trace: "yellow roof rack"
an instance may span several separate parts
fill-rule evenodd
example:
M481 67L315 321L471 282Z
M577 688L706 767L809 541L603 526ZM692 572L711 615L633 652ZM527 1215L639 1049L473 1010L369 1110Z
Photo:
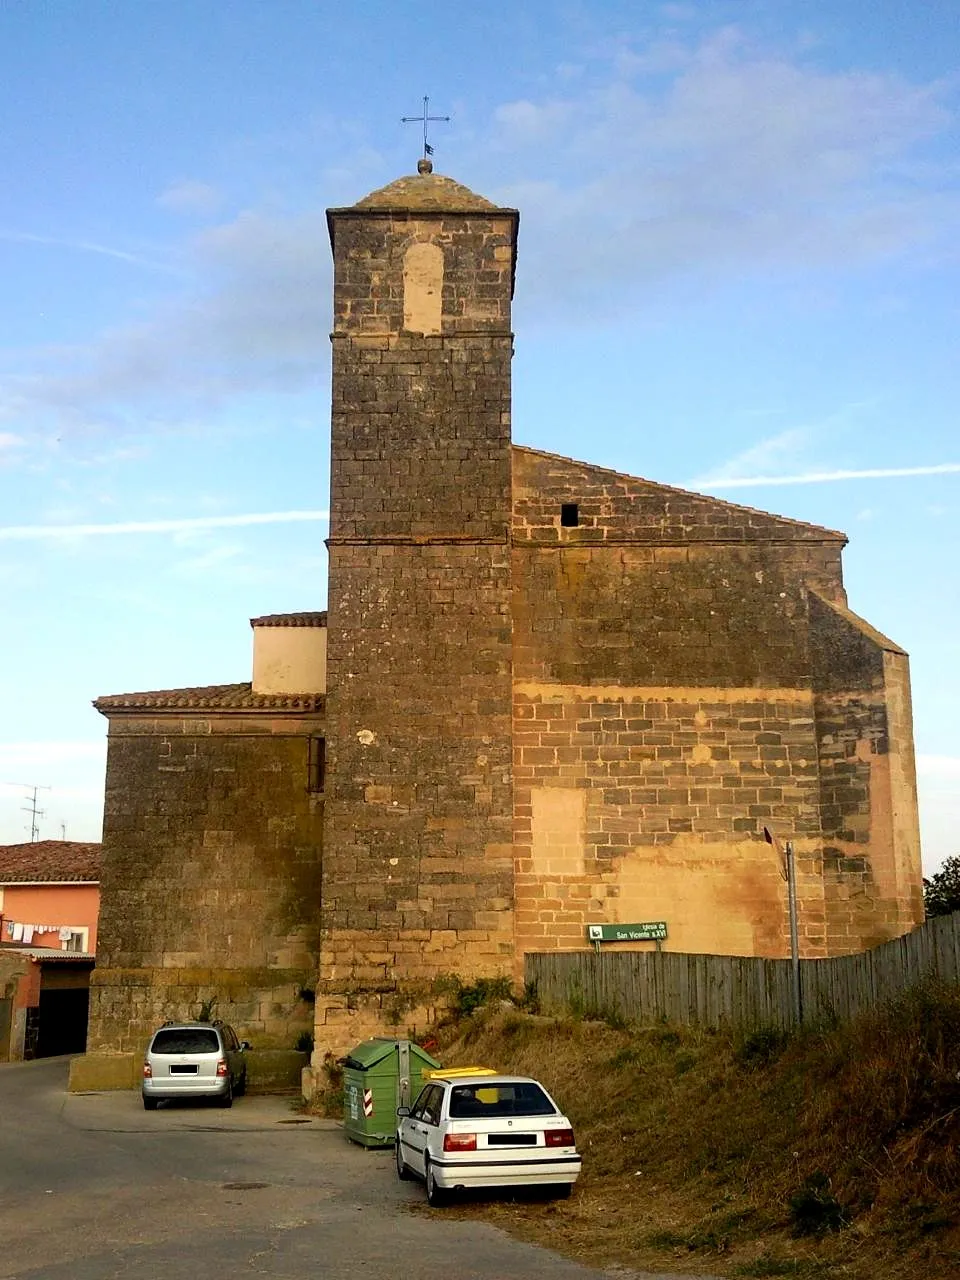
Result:
M445 1069L441 1068L423 1072L423 1079L427 1080L444 1078L451 1079L473 1076L489 1076L498 1074L494 1069L480 1066L469 1066Z

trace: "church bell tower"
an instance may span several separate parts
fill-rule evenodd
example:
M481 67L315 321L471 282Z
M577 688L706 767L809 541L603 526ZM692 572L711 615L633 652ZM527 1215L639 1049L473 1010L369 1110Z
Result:
M471 977L511 972L513 957L510 496L511 308L518 216L438 174L425 159L417 175L399 179L349 207L327 211L334 262L331 491L329 552L327 740L323 870L323 938L317 1006L317 1048L341 1051L362 1036L409 1026L431 1001L431 983L443 973Z

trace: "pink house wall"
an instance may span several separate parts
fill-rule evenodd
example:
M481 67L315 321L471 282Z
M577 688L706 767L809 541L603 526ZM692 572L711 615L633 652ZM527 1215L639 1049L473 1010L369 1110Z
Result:
M100 894L98 884L80 884L6 885L2 887L2 907L0 911L0 938L5 944L12 941L7 930L7 922L53 926L52 930L34 934L30 945L62 949L62 944L58 935L59 928L68 926L75 929L85 928L90 930L86 950L93 954L96 949L96 936Z

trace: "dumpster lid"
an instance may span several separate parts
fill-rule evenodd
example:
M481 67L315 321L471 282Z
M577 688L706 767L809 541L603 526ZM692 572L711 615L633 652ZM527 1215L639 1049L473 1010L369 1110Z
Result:
M375 1037L361 1043L352 1049L344 1061L344 1066L362 1070L366 1070L380 1062L394 1052L397 1046L397 1041L391 1038Z

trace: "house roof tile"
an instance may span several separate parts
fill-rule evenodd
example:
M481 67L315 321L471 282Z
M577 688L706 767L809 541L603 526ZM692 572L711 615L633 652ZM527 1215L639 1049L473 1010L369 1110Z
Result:
M250 626L255 627L327 627L327 611L308 611L303 612L266 615L250 619Z
M262 694L253 693L251 682L199 687L135 692L103 696L94 701L93 706L102 713L130 710L185 711L247 711L268 710L315 711L323 709L324 697L319 693Z
M92 842L44 840L0 846L0 884L11 884L35 881L95 883L99 881L101 857L101 844Z

